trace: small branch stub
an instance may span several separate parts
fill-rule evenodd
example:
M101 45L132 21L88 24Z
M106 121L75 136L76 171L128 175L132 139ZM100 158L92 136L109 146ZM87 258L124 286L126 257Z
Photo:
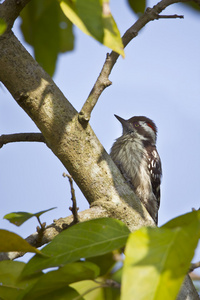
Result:
M183 19L184 17L184 15L179 15L176 14L172 15L159 15L158 14L157 19L173 19L178 18Z
M63 173L63 177L68 177L70 185L71 191L71 193L72 207L69 207L69 210L72 212L74 221L75 224L79 222L78 212L79 208L77 206L76 200L74 187L73 186L73 181L72 176L65 173Z
M195 269L200 267L200 260L199 262L193 263L192 262L189 270L189 273L195 270Z
M40 225L41 226L37 226L36 228L37 234L38 232L37 242L40 243L41 243L42 240L44 235L44 232L46 228L46 222L42 223L41 222L39 216L36 217Z

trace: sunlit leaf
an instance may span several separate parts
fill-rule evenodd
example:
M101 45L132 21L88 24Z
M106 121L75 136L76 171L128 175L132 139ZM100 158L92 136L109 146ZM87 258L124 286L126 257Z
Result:
M23 252L31 252L41 254L41 252L36 248L30 245L28 242L18 235L12 232L5 230L0 229L0 252L18 251Z
M0 18L0 35L2 35L6 30L7 29L7 25L5 21L4 20Z
M76 0L72 1L68 0L61 0L60 2L60 6L64 13L71 21L73 23L81 30L86 34L93 36L96 39L101 42L103 42L103 26L102 7L99 1L87 0L83 2L83 1Z
M97 219L77 224L60 233L60 234L53 239L53 241L43 248L41 251L45 254L49 255L49 258L41 257L38 255L34 256L28 263L23 271L23 275L25 276L47 268L59 266L85 258L92 257L100 255L113 251L113 250L124 246L126 241L129 234L129 229L125 225L125 224L118 220L106 218Z
M109 0L98 1L100 0L84 0L86 1L78 0L60 0L60 6L64 13L71 21L74 24L81 30L85 33L91 36L106 46L110 48L124 57L123 45L118 28L110 11L109 4Z
M172 300L176 298L184 278L187 272L200 236L200 212L196 211L179 217L169 222L160 228L142 228L131 234L128 240L125 252L125 260L122 279L122 300L131 300L134 293L135 299L143 300L157 300L161 299L166 300Z
M86 281L82 281L75 283L71 284L70 286L74 288L80 295L84 295L84 300L105 300L103 288L101 288L100 281L99 279L98 282L98 283L91 280L84 280Z
M125 57L124 51L124 47L120 36L120 33L114 19L111 14L105 14L103 15L104 33L104 39L103 44L124 57Z

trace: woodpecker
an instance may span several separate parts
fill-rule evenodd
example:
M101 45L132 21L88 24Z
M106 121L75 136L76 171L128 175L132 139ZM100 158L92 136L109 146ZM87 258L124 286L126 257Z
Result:
M127 120L115 115L122 125L123 131L122 136L118 138L112 146L110 155L124 177L126 181L140 199L143 204L157 225L158 219L158 211L160 204L160 186L162 174L161 160L156 148L157 128L154 122L150 119L144 116L135 116Z

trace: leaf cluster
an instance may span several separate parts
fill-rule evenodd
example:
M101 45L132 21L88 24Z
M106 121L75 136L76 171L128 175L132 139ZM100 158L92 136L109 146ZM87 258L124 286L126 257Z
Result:
M123 44L121 38L119 30L110 11L108 0L89 0L85 1L73 0L74 1L66 0L36 0L30 2L21 13L22 24L21 25L21 29L25 39L34 49L35 58L46 71L51 75L53 75L55 68L58 55L60 53L73 50L74 46L74 40L73 25L75 25L86 34L91 36L98 41L111 49L124 56Z
M75 39L73 27L75 25L86 34L92 37L107 47L113 50L124 57L123 45L117 25L111 12L108 0L87 0L83 1L77 0L36 0L30 2L23 10L20 15L21 21L21 30L25 40L28 43L33 47L35 58L44 69L51 75L53 75L55 71L58 55L73 50ZM147 6L146 0L127 0L129 6L133 13L140 16L145 10ZM181 5L186 5L197 12L199 12L200 10L199 6L193 2L183 3ZM7 25L3 19L0 19L0 36L6 31Z
M83 299L87 300L94 299L123 299L133 299L132 295L137 299L176 299L182 283L187 272L200 236L200 211L195 211L172 220L159 228L144 227L132 233L128 229L125 224L118 220L106 218L92 220L74 225L62 232L41 250L34 248L16 234L4 230L0 230L0 251L14 251L37 252L27 263L16 261L1 261L0 266L0 298L4 300L47 299ZM125 255L120 254L122 253L125 246Z

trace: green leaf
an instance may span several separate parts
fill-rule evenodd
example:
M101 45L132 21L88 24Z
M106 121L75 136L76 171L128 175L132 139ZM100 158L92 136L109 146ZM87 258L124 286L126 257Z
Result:
M129 234L129 229L125 225L125 224L118 220L106 218L97 219L77 224L60 233L60 234L53 239L54 240L42 249L41 252L50 256L49 258L45 257L41 257L38 255L34 256L28 263L25 268L23 272L23 276L26 276L47 268L64 265L68 263L77 261L83 258L93 257L95 256L102 255L116 249L124 246L126 241Z
M21 14L22 21L21 28L25 39L29 44L33 46L34 50L35 58L44 69L51 75L54 73L58 54L62 52L73 50L74 44L74 38L72 30L72 23L66 17L61 10L57 1L53 0L37 0L33 1L30 1L28 5L24 8Z
M23 223L34 216L32 213L24 212L11 212L13 213L6 214L3 218L8 220L11 223L17 226L19 226L23 224Z
M35 213L34 212L34 216L39 217L43 214L49 211L56 209L58 207L52 207L54 208L50 208L46 210L45 210Z
M128 2L130 6L134 13L138 14L139 13L144 13L146 6L146 0L128 0Z
M80 295L84 295L84 300L119 300L120 298L120 289L116 288L112 288L106 287L104 288L102 287L104 283L104 278L102 281L102 278L98 278L96 282L90 280L74 283L69 286L71 286L78 291ZM134 299L136 298L132 298L132 300Z
M99 276L103 276L104 275L109 271L110 271L115 264L116 264L116 259L115 261L113 256L114 256L113 252L110 252L103 255L92 257L88 258L87 261L95 264L100 268L100 272Z
M6 30L7 29L7 25L5 21L4 20L0 18L0 35L2 35Z
M196 211L179 217L169 222L160 228L142 228L129 236L125 252L126 256L124 266L122 280L122 300L127 300L132 299L132 295L134 294L135 299L142 300L142 299L155 300L163 299L164 300L172 300L176 298L184 278L187 272L200 236L200 212Z
M20 275L24 267L25 263L16 261L1 261L0 264L0 283L1 281L0 288L0 298L2 299L11 300L15 300L20 295L22 291L26 289L34 283L41 275L41 273L38 273L37 277L31 278L32 279L22 281L22 282L18 281Z
M35 253L42 254L38 249L30 245L28 242L18 235L12 232L5 230L0 229L0 252L18 251L23 252L31 252Z
M98 283L90 280L87 280L74 283L69 286L73 287L80 295L84 295L84 300L105 300L103 288L102 289L100 282L99 284L100 280L99 278ZM66 299L68 300L68 298Z
M200 12L200 8L199 4L192 1L193 2L186 3L182 2L184 3L181 3L181 5L186 5L187 7L188 8L189 8L196 12L197 13L199 13Z
M48 293L48 292L44 295L38 295L37 298L34 298L31 294L30 297L26 297L26 296L20 299L21 300L27 300L31 299L40 300L76 300L74 299L84 300L77 291L73 288L68 286L64 286L63 288L59 288L56 290L52 291Z
M108 299L111 300L120 300L120 288L109 287L105 287L107 288L104 288L103 293L104 291L104 296L102 300Z
M123 59L125 57L124 48L121 38L120 33L114 19L111 14L104 14L103 17L104 33L104 37L103 44L114 51L121 55L122 55Z
M167 228L172 229L177 227L181 227L184 230L185 227L188 233L189 229L190 231L191 235L194 228L193 228L194 226L199 237L200 225L200 211L195 211L177 217L171 220L162 226L161 228Z
M69 2L74 2L73 4L77 15L85 26L83 29L86 27L86 31L87 31L96 39L102 43L103 41L103 34L104 36L103 28L102 7L99 0L87 0L83 1L81 0L69 1L67 0L63 2L67 2L69 5Z
M121 264L122 266L118 269L112 274L112 279L117 282L120 283L122 282L122 276L123 266L121 262Z
M75 25L86 34L90 35L101 43L110 48L124 57L124 53L122 39L121 41L120 33L110 11L109 4L109 0L84 0L86 1L78 0L59 0L60 6L64 13L71 21Z
M5 219L6 219L11 223L17 226L19 226L21 225L28 220L33 217L39 217L43 214L47 212L56 208L55 206L54 208L52 208L38 212L33 214L28 212L13 212L5 215L4 218Z
M72 263L64 266L55 271L48 272L41 277L23 297L23 300L29 300L38 299L43 296L46 297L57 291L61 296L63 291L63 297L66 291L63 288L69 284L78 281L94 279L99 275L99 268L95 264L88 262L75 262L77 263Z

